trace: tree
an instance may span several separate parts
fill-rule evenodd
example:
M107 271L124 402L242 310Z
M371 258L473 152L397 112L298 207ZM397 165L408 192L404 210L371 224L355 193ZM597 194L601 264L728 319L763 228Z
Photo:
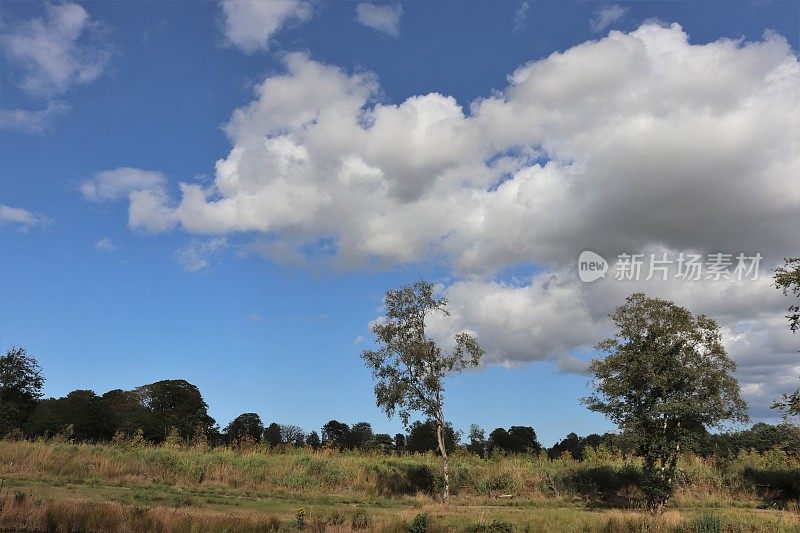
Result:
M785 258L783 266L779 267L774 270L773 280L776 287L786 295L792 294L796 297L800 297L800 258ZM800 415L800 387L792 393L782 395L782 398L773 403L772 408L781 410L786 417ZM795 334L800 328L800 305L796 304L792 304L787 309L789 314L785 315L789 322L790 330Z
M411 412L416 411L435 421L437 429L437 439L443 462L444 485L443 490L443 501L447 504L449 497L448 453L445 444L444 390L443 381L448 372L458 372L470 366L478 366L484 351L473 337L463 332L454 336L454 345L451 351L445 353L426 333L426 319L434 313L450 314L446 311L447 300L434 298L434 284L421 280L410 286L388 291L385 297L385 317L373 324L372 331L381 347L376 350L367 350L362 353L362 358L371 370L376 383L374 390L377 404L390 417L397 413L407 428Z
M140 389L129 391L117 389L106 392L101 397L104 403L110 410L115 433L119 431L132 438L140 429L145 439L152 442L161 441L164 437L164 431L159 421L145 404L145 399Z
M722 344L719 328L715 321L703 315L695 316L686 309L666 300L648 297L642 293L633 293L610 317L617 327L617 336L600 342L596 348L607 354L605 359L593 359L589 368L594 377L593 393L582 400L589 409L604 414L635 440L643 459L643 489L650 512L661 513L673 492L678 458L682 448L687 446L708 427L717 427L725 420L747 421L746 405L740 396L738 383L733 375L737 365L728 356Z
M394 449L394 443L391 436L388 434L375 434L363 445L363 449L376 452L387 454L391 453Z
M163 380L137 388L135 392L140 395L143 403L150 411L164 438L172 427L177 428L182 439L187 440L193 437L198 426L203 427L207 433L212 431L215 424L215 420L208 415L207 406L198 388L185 380Z
M319 434L315 431L311 431L306 438L305 444L309 446L314 450L318 450L321 446L321 442Z
M342 423L335 420L331 420L322 427L322 442L323 446L338 448L340 451L349 447L351 442L350 433L350 428L346 423Z
M417 421L410 425L408 437L405 440L405 450L412 453L425 453L433 451L442 456L440 446L439 448L438 431L438 425L436 421L432 420L427 420L423 422ZM442 433L443 437L445 450L448 454L453 452L459 439L459 435L454 429L450 423L445 423Z
M248 438L255 442L260 442L264 429L263 424L258 414L254 413L243 413L235 418L224 430L231 442L237 442L244 438Z
M302 447L304 442L305 436L304 432L300 427L292 425L280 425L280 433L282 443L291 444L297 447Z
M374 436L370 423L366 422L358 422L350 428L349 448L354 449L364 449L366 445Z
M541 450L541 446L532 427L522 426L513 426L507 431L502 428L495 429L490 435L488 442L488 449L490 454L497 449L505 453L514 453L519 454L528 453L530 454L537 453Z
M395 453L400 454L406 451L406 436L402 433L397 433L394 438L394 447Z
M484 430L475 424L471 424L468 436L469 442L466 447L468 451L477 455L482 458L486 456L487 446Z
M281 428L278 424L273 422L264 430L263 437L264 442L268 444L272 447L280 446L283 442L281 432Z
M90 441L94 442L108 440L115 433L111 411L104 401L91 390L77 390L69 393L66 397L39 401L26 426L28 433L32 435L49 437L59 433L71 426L71 437L78 441Z
M41 374L41 370L35 358L27 353L26 349L21 347L12 347L0 359L0 437L7 436L13 429L21 429L35 409L37 399L41 397L44 380Z

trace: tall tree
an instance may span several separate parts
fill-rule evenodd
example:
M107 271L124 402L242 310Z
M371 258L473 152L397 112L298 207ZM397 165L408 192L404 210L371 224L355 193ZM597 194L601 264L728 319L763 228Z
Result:
M385 317L373 324L372 331L380 345L380 349L364 351L361 356L377 381L375 387L376 403L390 417L398 413L406 427L412 411L418 411L436 422L439 450L443 459L443 501L447 503L449 495L448 455L444 439L445 418L444 413L444 376L450 372L457 372L471 366L478 366L484 351L473 337L466 333L460 333L454 337L454 346L450 352L443 351L426 333L426 319L434 313L450 314L446 311L447 300L434 298L434 284L421 280L412 285L388 291L385 297Z
M666 300L648 297L642 293L634 293L610 316L617 328L617 336L600 342L596 348L608 355L603 359L594 359L589 367L595 378L593 383L594 393L582 399L589 409L605 414L636 441L643 460L643 489L650 512L661 513L673 492L678 458L682 450L708 427L718 426L725 420L747 421L746 405L740 396L738 383L733 375L737 365L728 356L722 344L719 328L715 321L703 315L695 316L686 309Z
M0 359L0 437L5 436L13 430L20 430L34 411L37 399L41 397L44 383L40 368L35 358L27 353L26 349L21 347L12 347Z
M786 295L792 294L796 297L800 298L800 258L784 258L784 265L775 269L773 279L775 286ZM792 393L783 395L782 398L773 403L772 408L781 410L786 417L791 416L800 416L800 387ZM788 314L786 316L789 322L789 327L794 334L800 329L800 305L794 303L787 307Z

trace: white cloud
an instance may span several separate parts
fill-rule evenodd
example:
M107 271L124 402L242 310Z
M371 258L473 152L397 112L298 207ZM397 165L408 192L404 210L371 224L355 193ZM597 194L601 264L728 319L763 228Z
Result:
M474 102L467 114L452 97L436 93L411 97L396 105L374 103L380 91L372 74L351 74L294 53L286 57L287 73L270 77L257 87L254 102L235 111L226 128L234 148L217 163L214 185L181 184L182 198L174 208L166 195L143 192L130 209L148 216L131 216L131 224L167 228L179 225L194 233L259 231L295 245L332 238L339 265L411 263L432 258L445 260L461 273L485 274L511 264L528 263L557 267L587 248L611 255L655 242L674 249L753 251L779 255L791 249L800 196L791 194L800 165L800 135L793 126L800 120L800 67L786 40L772 34L756 44L727 40L693 46L677 24L669 28L648 25L628 34L614 32L600 41L586 43L519 67L502 93ZM736 205L736 217L725 216Z
M356 15L358 23L390 36L397 36L400 32L400 21L402 14L402 7L399 3L395 4L377 4L369 2L363 2L356 5Z
M185 246L178 249L175 253L175 259L184 270L188 272L194 272L210 267L209 257L228 247L227 239L223 238L214 238L204 241L194 240Z
M120 167L115 169L98 172L91 178L84 180L80 186L80 191L86 200L100 202L117 200L128 198L131 193L142 191L158 190L166 184L166 178L159 172L127 167Z
M261 322L265 321L265 319L262 315L255 313L253 313L246 316L245 319L251 322Z
M312 8L310 3L302 0L223 0L222 5L224 17L224 33L228 42L248 54L269 48L273 36L289 23L294 22L304 22L312 16Z
M362 343L363 343L364 339L363 335L358 335L353 339L352 344L354 345L358 345Z
M99 251L108 252L112 252L118 250L120 247L114 244L109 237L103 237L95 243L94 248Z
M592 19L590 22L590 29L594 32L601 32L620 20L624 17L627 12L627 8L616 4L602 6L596 10Z
M15 225L21 231L26 232L32 228L46 223L48 221L43 217L39 216L26 209L17 207L12 207L0 204L0 225Z
M527 0L524 0L520 6L515 13L514 19L513 30L515 33L521 31L524 27L526 22L529 9L529 4Z
M435 93L414 96L396 104L381 103L376 76L362 72L351 74L296 53L285 56L286 73L269 77L256 87L253 102L235 111L225 129L233 148L217 164L213 184L181 184L181 198L173 202L163 187L131 193L129 224L154 230L180 227L189 232L214 235L256 231L264 234L270 244L264 255L304 254L321 242L330 243L327 255L340 267L386 266L432 260L444 263L463 278L444 289L454 309L454 327L472 328L487 346L490 361L513 365L535 360L556 361L564 371L580 369L578 359L609 330L605 316L638 286L611 283L579 284L572 269L580 251L589 249L611 258L622 252L655 250L762 253L770 265L797 247L797 214L800 210L800 129L800 63L784 38L769 33L759 43L725 39L693 45L680 26L645 25L629 33L611 31L608 36L521 66L509 76L508 87L463 109L452 96ZM750 391L769 390L777 375L795 376L784 361L783 348L766 345L772 317L783 315L779 293L766 284L732 285L663 283L645 289L715 317L731 331L747 321L753 325L744 337L765 362L762 374L753 373L741 348L730 347L742 364L741 374ZM543 273L520 285L491 281L491 275L506 266L534 263Z
M50 101L43 109L33 111L21 109L8 110L4 109L0 109L0 130L4 130L19 131L25 133L40 133L52 131L52 122L55 117L64 113L69 109L69 106L61 102Z
M22 88L33 96L49 98L63 94L74 86L92 82L102 74L113 54L102 38L103 29L101 24L91 18L84 8L74 3L49 4L45 5L45 18L36 18L11 26L0 38L0 46L9 63L18 69L21 75L19 83Z

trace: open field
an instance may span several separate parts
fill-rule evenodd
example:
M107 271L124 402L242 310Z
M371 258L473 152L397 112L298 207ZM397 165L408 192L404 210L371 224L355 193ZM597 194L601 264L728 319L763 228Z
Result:
M247 450L119 445L95 445L58 442L0 441L0 528L45 531L230 531L271 530L348 531L352 530L397 531L800 531L800 516L796 499L800 476L800 466L779 453L744 454L720 464L692 457L683 460L679 490L668 511L656 519L637 511L637 462L601 453L584 462L521 456L484 460L459 453L453 458L452 505L442 507L435 496L439 480L439 464L435 456L394 456L300 450L272 451L256 448Z

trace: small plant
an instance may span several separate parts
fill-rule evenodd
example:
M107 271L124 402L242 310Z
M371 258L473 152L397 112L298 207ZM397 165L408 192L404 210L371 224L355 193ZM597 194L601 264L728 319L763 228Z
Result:
M369 517L367 513L364 509L359 509L354 512L352 519L351 524L352 529L367 529L369 526Z
M295 521L295 525L297 529L305 529L306 525L307 512L305 508L301 508L296 510Z
M409 524L408 531L410 533L426 533L428 530L428 524L429 520L428 515L424 513L420 513L413 518Z

